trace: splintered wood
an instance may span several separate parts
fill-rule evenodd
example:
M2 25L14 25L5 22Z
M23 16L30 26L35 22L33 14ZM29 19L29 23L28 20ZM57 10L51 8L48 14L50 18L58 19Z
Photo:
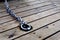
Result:
M0 3L0 40L60 40L60 7L52 1L50 0L17 0L9 2L11 8L15 13L17 16L21 16L23 20L25 20L28 24L32 25L33 29L32 30L27 32L20 30L18 26L19 26L19 22L18 22L12 18L8 13L7 15L5 8L4 3ZM13 36L9 36L12 34L13 34Z

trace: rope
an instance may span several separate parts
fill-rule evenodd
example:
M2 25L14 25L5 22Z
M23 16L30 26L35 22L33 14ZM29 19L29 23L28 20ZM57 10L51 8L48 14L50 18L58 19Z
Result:
M5 4L4 2L6 9L7 13L9 13L9 15L10 15L16 19L18 21L20 22L18 23L25 23L22 19L21 17L15 15L15 13L9 8L9 4L8 4L7 0L5 0Z
M21 30L26 31L30 31L32 28L32 26L27 24L23 21L21 17L15 15L15 13L9 8L9 4L8 4L7 0L5 0L5 4L4 2L6 9L7 13L9 13L9 15L10 15L18 21L21 25L19 27Z

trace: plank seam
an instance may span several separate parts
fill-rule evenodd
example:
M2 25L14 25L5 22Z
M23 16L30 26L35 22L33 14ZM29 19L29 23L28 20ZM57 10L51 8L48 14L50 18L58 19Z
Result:
M35 4L29 6L31 6L44 3L46 2L40 2L42 3L39 3ZM0 12L0 13L5 12L7 11L4 11ZM11 9L13 10L17 9L16 7L15 9ZM20 8L19 6L18 10ZM45 1L48 2L50 1ZM27 6L26 5L26 7L27 7ZM22 8L23 8L23 7L22 6Z
M28 22L28 24L34 22L38 20L40 20L47 17L60 13L60 12L56 12L56 13L51 14L47 16L34 20L30 22ZM0 32L1 33L3 33L16 28L19 26L13 28Z
M43 5L45 6L40 6L36 8L31 9L19 12L14 13L17 14L28 11L35 9L36 9L47 6L49 5ZM2 18L10 15L4 15L6 16L1 16L0 18ZM51 5L53 4L48 4Z
M58 31L42 39L42 40L46 40L47 39L60 32L60 30L58 30Z
M40 29L52 24L56 22L60 21L60 19L59 19L55 21L54 21L43 26L34 30L24 34L12 39L13 40L21 37L33 32Z
M23 18L34 15L38 14L45 11L50 10L56 8L55 6L54 8L52 8L42 11L35 13L31 14L21 17L22 18ZM11 20L10 20L3 23L0 23L0 25L4 24L5 23L13 21L15 19ZM59 10L60 10L60 9L59 8Z

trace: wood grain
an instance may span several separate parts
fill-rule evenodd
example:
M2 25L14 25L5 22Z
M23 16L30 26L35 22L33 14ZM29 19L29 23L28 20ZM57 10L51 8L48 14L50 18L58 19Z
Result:
M9 2L11 9L15 12L17 16L21 16L23 20L25 20L28 24L32 25L33 29L30 31L26 32L19 29L20 24L19 26L19 24L20 23L15 20L10 16L9 15L8 13L7 15L5 8L4 9L4 4L2 3L0 3L0 40L14 40L12 39L17 40L60 40L60 7L56 6L51 0L26 0L22 1L24 0L18 2L18 0L13 1ZM9 35L12 35L10 34L14 34L12 38L11 36L9 39ZM15 3L14 4L14 2L15 2Z

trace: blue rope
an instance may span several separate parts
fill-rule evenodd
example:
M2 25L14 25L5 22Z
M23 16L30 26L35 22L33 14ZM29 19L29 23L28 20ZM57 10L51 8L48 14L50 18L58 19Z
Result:
M7 13L9 13L9 15L10 15L16 19L18 22L19 20L20 25L21 23L20 28L21 30L28 31L32 29L32 27L33 26L29 25L23 21L21 17L15 15L15 13L9 8L9 4L8 4L7 0L5 0L5 5Z
M15 18L15 19L21 23L25 23L22 19L22 18L18 16L18 18L13 11L9 8L9 4L8 4L7 0L5 0L5 4L4 2L6 9L7 13L9 13L9 15L10 15Z

